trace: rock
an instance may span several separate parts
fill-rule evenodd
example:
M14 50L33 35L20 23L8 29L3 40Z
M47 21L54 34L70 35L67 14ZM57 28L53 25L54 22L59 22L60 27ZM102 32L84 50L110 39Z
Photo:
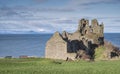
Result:
M90 55L88 55L88 54L85 50L79 49L81 50L78 50L76 55L76 59L89 60L91 59Z
M107 57L110 58L119 57L120 56L120 52L119 48L115 46L111 43L107 41L105 41L106 52L107 51L108 51L107 55L108 53Z
M10 59L13 57L11 56L5 56L5 58Z
M67 57L66 61L73 61L71 58Z
M117 57L118 59L120 55L120 51L118 47L114 46L111 42L105 41L104 42L104 46L100 46L99 48L96 48L96 54L99 54L95 56L97 56L96 60L100 59L101 60L111 60L115 58L116 59ZM100 49L101 49L101 50L100 51Z

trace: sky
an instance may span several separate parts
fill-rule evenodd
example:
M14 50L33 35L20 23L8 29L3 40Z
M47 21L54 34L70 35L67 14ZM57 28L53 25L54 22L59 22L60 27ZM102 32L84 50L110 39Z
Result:
M78 23L78 21L82 18L88 19L90 23L92 19L97 19L100 25L103 21L105 29L104 32L107 33L120 33L120 0L0 0L0 33L19 32L29 32L27 31L33 32L48 33L52 33L56 31L62 32L63 31L73 32L77 29Z

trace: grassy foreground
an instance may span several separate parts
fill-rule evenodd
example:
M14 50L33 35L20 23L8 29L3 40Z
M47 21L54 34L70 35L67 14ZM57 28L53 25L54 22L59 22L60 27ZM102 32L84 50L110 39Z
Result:
M120 61L101 61L91 62L79 61L73 62L75 61L69 62L57 60L53 60L38 58L36 59L0 59L0 74L120 74Z

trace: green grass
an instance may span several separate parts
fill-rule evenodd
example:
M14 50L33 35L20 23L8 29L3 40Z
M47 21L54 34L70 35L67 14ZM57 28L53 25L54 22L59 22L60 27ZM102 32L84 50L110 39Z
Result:
M67 61L55 60L45 59L39 58L35 58L33 59L0 59L0 74L120 74L120 62L119 60L115 61L101 61L91 62L79 61L65 62Z
M106 58L106 55L104 53L106 49L104 46L101 46L95 49L95 60L102 60Z

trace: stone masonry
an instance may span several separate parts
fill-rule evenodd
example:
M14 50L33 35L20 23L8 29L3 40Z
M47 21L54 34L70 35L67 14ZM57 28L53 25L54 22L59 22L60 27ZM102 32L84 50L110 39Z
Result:
M100 25L96 19L94 19L91 21L91 25L89 25L89 20L85 19L81 19L79 22L79 24L77 30L73 33L69 33L65 31L64 30L62 34L58 33L60 32L55 32L52 37L48 40L46 44L45 55L46 58L57 59L61 59L65 60L69 58L70 59L94 59L94 53L95 48L99 46L104 44L104 27L103 23L101 24Z

